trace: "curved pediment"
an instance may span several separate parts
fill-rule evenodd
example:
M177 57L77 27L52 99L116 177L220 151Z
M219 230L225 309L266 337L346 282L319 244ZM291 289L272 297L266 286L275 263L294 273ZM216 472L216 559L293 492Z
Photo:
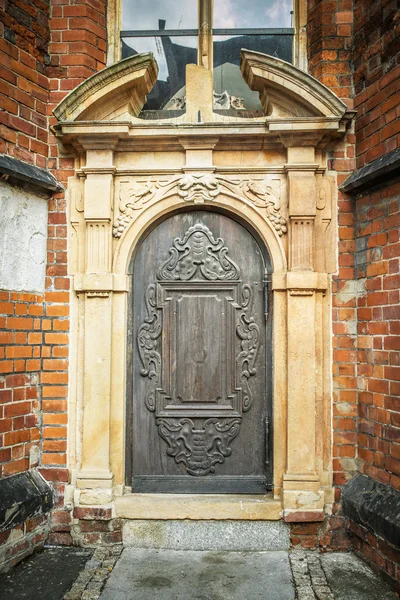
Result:
M105 120L112 121L130 120L132 116L138 116L146 100L146 96L151 90L157 80L158 72L158 67L152 53L146 53L129 57L96 73L81 83L59 103L53 112L59 121L101 121Z
M261 101L265 114L273 118L313 117L342 118L346 112L347 107L334 93L312 76L284 61L262 53L243 49L241 53L241 69L244 79L251 89L259 92Z

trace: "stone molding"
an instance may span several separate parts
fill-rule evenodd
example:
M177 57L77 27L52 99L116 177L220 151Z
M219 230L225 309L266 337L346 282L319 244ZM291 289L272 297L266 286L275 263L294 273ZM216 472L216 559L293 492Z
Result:
M53 112L59 121L92 120L101 120L121 118L126 118L132 115L137 116L145 102L147 93L149 93L157 80L158 68L152 53L147 53L129 57L96 73L81 83L59 103Z
M307 73L280 59L259 52L242 49L241 54L241 60L240 67L244 78L251 89L259 92L261 101L266 115L270 116L293 117L335 117L341 119L348 113L346 105L331 90Z

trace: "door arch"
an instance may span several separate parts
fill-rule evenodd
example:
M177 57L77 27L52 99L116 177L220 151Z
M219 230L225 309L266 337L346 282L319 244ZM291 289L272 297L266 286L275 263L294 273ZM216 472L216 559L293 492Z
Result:
M128 310L128 342L126 482L136 492L217 493L263 493L272 487L272 440L268 430L272 422L272 367L271 362L272 308L266 282L272 270L269 253L256 234L245 223L214 210L192 210L173 214L146 231L132 258L129 271L132 283Z

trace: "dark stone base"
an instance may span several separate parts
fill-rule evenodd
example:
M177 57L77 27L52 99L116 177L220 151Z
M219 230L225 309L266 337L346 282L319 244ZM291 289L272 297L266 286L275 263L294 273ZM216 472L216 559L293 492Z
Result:
M14 475L0 480L0 532L10 529L24 522L28 519L38 515L44 514L50 511L53 505L53 494L49 485L37 471L32 470L27 472Z
M400 492L384 484L378 482L364 475L358 475L345 485L342 494L342 502L343 514L348 518L371 531L396 547L400 548Z

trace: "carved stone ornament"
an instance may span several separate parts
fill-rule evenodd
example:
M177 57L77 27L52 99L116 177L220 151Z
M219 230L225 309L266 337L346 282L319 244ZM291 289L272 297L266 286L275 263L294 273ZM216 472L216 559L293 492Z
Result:
M241 110L245 109L244 104L244 99L242 98L230 95L226 90L220 94L219 94L214 91L213 94L213 106L214 110L228 110L230 109ZM186 96L178 97L172 98L168 104L167 110L186 110Z
M199 276L207 280L218 280L237 279L239 275L239 267L227 256L228 250L221 238L215 240L210 230L201 223L189 228L182 240L176 238L170 250L170 257L161 267L159 271L159 280L177 280L186 281Z
M177 464L182 464L189 475L202 476L215 472L215 466L224 462L232 453L230 443L239 434L242 416L252 406L251 379L257 375L256 364L260 340L260 331L252 312L252 286L240 280L240 269L228 255L228 249L222 238L215 238L210 230L203 223L197 223L186 231L182 239L176 238L169 251L170 256L159 268L156 282L149 285L145 293L146 315L137 333L137 344L142 366L140 374L148 380L144 401L146 408L155 414L159 435L168 444L167 455L173 458ZM215 385L207 385L208 371L203 371L204 381L193 390L189 364L198 363L197 356L201 349L201 364L204 356L210 355L216 347L214 368L221 374ZM200 305L205 321L208 313L212 335L206 339L191 316L194 305ZM189 351L178 350L184 341L179 338L179 331L185 331ZM197 332L191 337L190 326Z
M195 202L198 201L204 202L205 200L210 201L220 194L221 188L216 177L211 174L199 175L185 174L180 180L178 184L178 194L186 200Z
M157 422L159 434L168 444L167 455L174 457L176 464L183 463L189 475L200 476L215 472L215 464L224 462L226 457L231 456L232 450L229 446L230 442L240 433L240 419L223 419L211 418L206 420L202 428L197 429L193 421L188 418L179 420L159 418Z
M287 219L283 216L280 198L266 181L262 179L233 179L208 173L204 174L189 174L178 175L171 178L154 180L151 178L146 181L139 181L133 186L129 186L127 181L120 181L118 215L115 219L113 225L113 234L114 238L120 238L138 213L152 202L163 197L171 196L176 193L187 202L200 203L215 201L219 194L224 193L251 202L256 208L261 209L279 236L283 236L287 231Z

